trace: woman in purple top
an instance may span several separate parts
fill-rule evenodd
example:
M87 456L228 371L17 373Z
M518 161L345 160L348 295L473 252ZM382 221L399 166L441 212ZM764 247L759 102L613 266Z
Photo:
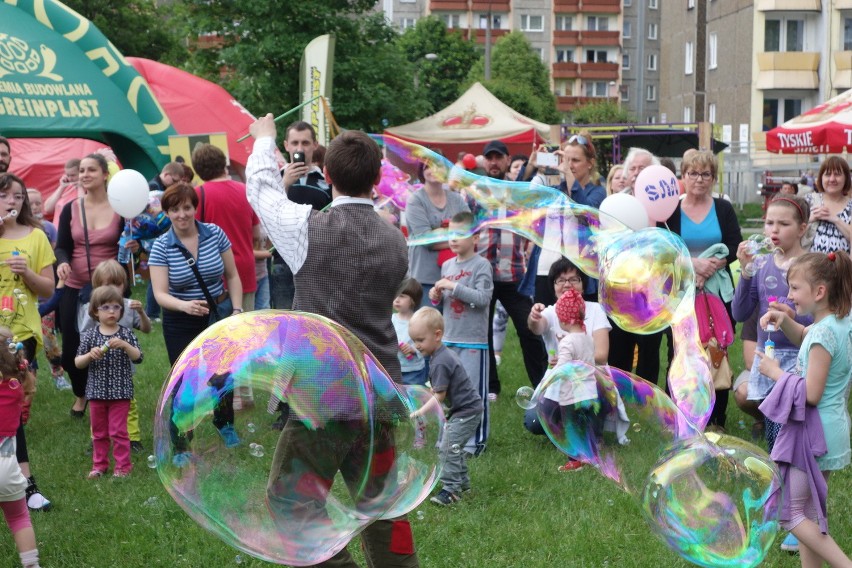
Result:
M733 318L741 323L747 321L757 306L760 317L770 309L785 309L797 322L807 326L814 322L810 315L796 316L792 304L788 301L787 269L794 260L806 252L802 246L802 239L807 229L807 220L809 216L809 208L805 199L792 195L777 195L767 208L764 226L764 234L771 239L774 245L780 248L780 252L755 258L748 254L748 242L741 243L736 252L742 267L758 266L754 274L749 277L749 271L744 270L737 286L732 306ZM774 342L775 357L784 371L791 372L795 370L798 347L788 340L783 333L773 333L757 326L757 351L764 353L767 340ZM756 409L760 402L765 399L776 383L758 372L759 358L754 358L747 386L748 407ZM780 425L766 419L765 435L770 452L774 444Z

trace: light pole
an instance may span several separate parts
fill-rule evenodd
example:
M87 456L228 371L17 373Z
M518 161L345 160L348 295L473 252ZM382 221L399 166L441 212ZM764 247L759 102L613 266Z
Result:
M430 61L435 61L440 57L434 53L426 53L423 57L416 62L416 66L414 74L414 85L415 91L419 90L419 76L421 69L421 63L423 60Z

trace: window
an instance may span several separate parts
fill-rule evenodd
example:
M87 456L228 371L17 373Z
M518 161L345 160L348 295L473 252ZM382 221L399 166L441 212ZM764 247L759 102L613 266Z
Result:
M630 69L630 55L626 53L622 55L622 69L626 70Z
M658 24L654 23L650 23L648 27L648 39L652 40L656 40L658 37Z
M628 7L632 6L632 0L624 0L623 2L623 6Z
M769 130L801 114L802 112L802 99L769 98L765 98L763 104L763 112L762 129L765 131Z
M556 50L556 62L559 63L574 62L574 49L569 49L561 48Z
M460 14L442 14L440 18L448 29L460 28Z
M687 10L695 8L695 0L687 0Z
M571 31L573 27L573 20L572 16L557 15L555 18L555 31Z
M852 18L844 18L844 24L843 47L843 51L848 51L852 50Z
M400 29L404 31L409 28L415 27L416 23L416 18L400 18Z
M607 62L607 52L604 50L586 50L586 62L591 63L603 63Z
M632 22L627 20L626 19L623 23L623 38L630 38L632 34Z
M586 16L586 31L607 31L609 23L609 18L605 16Z
M685 106L683 110L683 122L688 123L692 122L692 111L691 107L687 106Z
M691 75L694 71L694 46L693 42L686 42L685 47L685 75Z
M534 53L538 56L541 61L545 61L544 48L532 47L531 49L533 53Z
M585 97L606 97L607 95L608 86L607 82L603 81L597 81L593 82L585 82Z
M620 88L621 97L621 101L629 101L629 86L623 84Z
M521 30L529 32L542 32L544 29L543 16L539 15L531 15L521 14Z
M711 124L716 122L716 104L711 102L708 106L708 120Z
M656 86L654 85L648 85L646 89L646 100L649 101L655 101L656 99Z
M648 63L647 68L649 71L653 71L657 70L657 55L655 54L649 54L648 59Z
M718 36L716 32L711 32L708 36L708 65L709 69L716 69L718 65Z
M492 14L492 29L501 29L501 15ZM479 29L487 29L488 25L488 18L487 14L480 14L479 19Z
M651 9L658 9L658 0L648 0L648 7Z
M765 40L764 51L769 52L799 52L804 51L804 20L788 19L767 19L765 23Z

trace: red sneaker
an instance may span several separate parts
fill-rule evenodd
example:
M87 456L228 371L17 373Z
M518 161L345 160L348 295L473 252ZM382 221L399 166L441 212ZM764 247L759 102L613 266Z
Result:
M581 462L576 460L570 460L565 464L558 467L558 472L568 472L575 471L580 469L585 465Z

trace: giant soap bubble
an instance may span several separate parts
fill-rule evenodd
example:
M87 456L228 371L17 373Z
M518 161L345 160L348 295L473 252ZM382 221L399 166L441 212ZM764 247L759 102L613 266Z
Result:
M403 165L427 164L439 179L468 198L476 220L473 231L501 229L526 237L544 249L560 252L590 277L599 278L600 301L609 316L624 330L647 335L671 327L675 352L667 380L671 398L650 383L616 368L599 369L577 362L566 363L547 374L532 396L520 396L522 406L534 405L540 421L552 442L570 457L588 463L640 501L651 530L674 551L689 561L705 566L754 566L760 563L777 534L780 480L776 466L763 451L750 444L702 434L714 405L715 393L706 355L699 338L694 310L694 271L687 248L678 236L657 227L635 231L595 208L579 205L554 188L486 178L466 171L424 148L387 136L384 144L391 162ZM439 228L410 240L409 245L423 245L448 240L450 232Z
M398 517L415 508L434 489L440 474L436 445L445 420L439 405L424 404L433 397L422 387L404 388L394 383L370 352L353 334L326 318L298 312L265 310L236 315L214 324L195 339L176 362L159 398L155 422L155 465L166 490L193 519L231 545L263 560L297 566L316 564L334 555L373 521ZM289 404L290 415L282 434L270 429L264 394L272 394ZM253 387L256 406L233 411L233 394L238 387ZM419 408L424 413L413 420L408 416Z

